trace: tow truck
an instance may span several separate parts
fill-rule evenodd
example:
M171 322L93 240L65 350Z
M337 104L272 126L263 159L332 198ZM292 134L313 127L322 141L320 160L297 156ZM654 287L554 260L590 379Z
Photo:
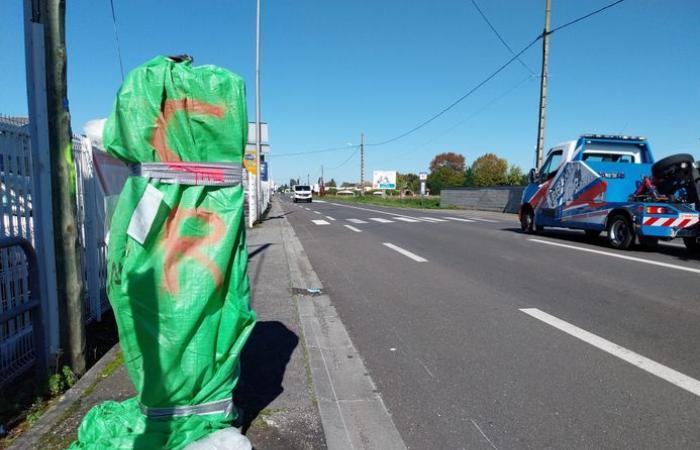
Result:
M636 242L644 246L654 246L661 240L682 238L689 251L700 252L700 164L689 154L672 155L655 162L647 138L638 136L587 134L576 140L565 142L550 149L539 171L532 169L528 175L529 183L523 193L518 215L523 232L532 233L542 231L544 227L580 229L593 239L606 230L607 243L613 248L628 249Z

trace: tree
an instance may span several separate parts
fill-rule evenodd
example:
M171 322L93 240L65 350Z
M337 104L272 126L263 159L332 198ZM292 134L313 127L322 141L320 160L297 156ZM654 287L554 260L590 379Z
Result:
M415 193L420 190L420 182L418 174L410 173L405 174L397 173L397 187L399 191L409 190Z
M508 162L492 153L488 153L481 156L475 160L471 167L471 174L474 186L491 186L504 185L508 183Z
M523 185L524 175L522 171L519 167L515 165L511 165L507 177L507 184L513 186L518 186Z
M465 176L464 172L455 170L450 167L441 167L430 173L427 180L427 185L432 195L439 194L443 188L448 187L462 186L465 180Z
M331 180L325 184L325 186L330 188L331 187L337 187L336 181L335 181L332 177Z
M447 167L459 172L464 172L465 168L465 159L463 155L457 154L453 152L448 152L444 153L440 153L434 157L430 164L430 171L434 172L438 169L443 167Z

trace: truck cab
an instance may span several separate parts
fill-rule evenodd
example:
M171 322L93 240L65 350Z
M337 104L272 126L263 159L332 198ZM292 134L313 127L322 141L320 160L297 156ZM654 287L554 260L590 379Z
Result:
M584 230L591 237L598 236L602 231L606 231L609 244L616 248L627 249L636 240L643 244L653 245L660 239L687 238L687 245L697 241L700 203L691 196L678 195L674 188L666 188L668 195L657 194L654 183L659 181L651 175L656 166L650 146L646 138L635 136L583 135L579 139L562 143L549 150L546 158L539 171L531 170L529 176L529 184L524 191L519 212L521 226L524 232L540 231L545 227L558 227ZM682 155L689 157L689 164L694 164L691 155ZM652 194L645 192L647 186Z

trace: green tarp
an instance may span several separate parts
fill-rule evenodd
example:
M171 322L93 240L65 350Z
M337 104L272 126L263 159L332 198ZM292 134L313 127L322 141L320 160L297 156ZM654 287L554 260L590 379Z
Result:
M231 399L239 374L239 357L256 319L250 307L244 220L244 194L242 186L205 186L173 184L131 175L124 186L111 221L108 254L108 295L117 321L125 365L138 393L136 397L121 403L106 402L92 409L85 417L72 448L117 449L178 449L218 429L230 426L237 416L236 407L206 415L188 414L185 406L214 404ZM189 59L157 57L134 70L126 77L105 127L103 141L107 152L128 163L169 161L241 163L247 136L247 119L244 80L228 71L214 66L193 67ZM166 412L165 417L153 418L153 409L176 407L174 416ZM144 408L152 408L147 418Z

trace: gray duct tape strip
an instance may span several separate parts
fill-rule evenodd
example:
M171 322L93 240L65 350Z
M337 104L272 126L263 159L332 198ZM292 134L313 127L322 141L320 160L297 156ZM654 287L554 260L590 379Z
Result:
M242 178L242 165L234 163L214 163L192 162L153 162L149 163L142 163L134 166L133 171L135 175L157 180L165 183L189 185L218 186L231 186L240 185Z
M147 407L143 405L139 405L142 413L150 418L164 418L185 416L194 415L199 415L218 414L229 415L232 413L234 406L232 399L226 399L217 401L205 403L197 405L193 405L166 407L159 407L155 408Z

